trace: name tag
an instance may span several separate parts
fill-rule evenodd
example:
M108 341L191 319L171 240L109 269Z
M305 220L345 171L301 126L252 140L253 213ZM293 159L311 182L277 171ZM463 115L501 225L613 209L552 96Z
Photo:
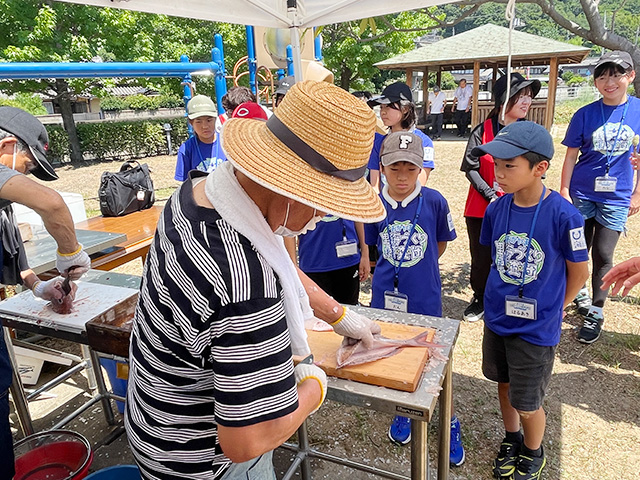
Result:
M356 240L343 240L335 244L336 253L338 258L348 257L349 256L356 255L358 252L358 246Z
M617 182L617 178L608 176L604 176L596 177L595 181L594 190L596 192L607 192L611 193L616 191Z
M384 306L385 309L390 310L407 313L408 309L408 296L402 293L394 291L385 291L384 296L385 301Z
M537 300L529 298L509 295L505 297L505 314L508 316L530 320L537 320Z

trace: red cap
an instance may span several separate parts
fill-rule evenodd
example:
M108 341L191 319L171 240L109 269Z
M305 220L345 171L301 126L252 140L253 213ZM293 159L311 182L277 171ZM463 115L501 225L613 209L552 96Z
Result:
M263 108L258 104L254 102L246 102L237 106L233 112L231 118L247 118L267 120L267 115Z

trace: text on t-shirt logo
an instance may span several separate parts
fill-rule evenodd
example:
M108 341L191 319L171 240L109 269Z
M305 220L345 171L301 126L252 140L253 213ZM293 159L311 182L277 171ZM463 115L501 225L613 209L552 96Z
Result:
M400 135L399 138L399 149L408 149L409 145L413 142L413 136L411 135Z
M583 227L578 227L580 228L570 229L571 246L573 251L582 250L587 249L587 246Z

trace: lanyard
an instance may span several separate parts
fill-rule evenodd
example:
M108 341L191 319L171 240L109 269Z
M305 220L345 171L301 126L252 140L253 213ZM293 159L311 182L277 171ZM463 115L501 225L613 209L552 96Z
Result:
M200 144L202 143L202 145L207 145L206 143L202 142L198 139L197 140L197 150L201 163L204 167L205 161L203 157L201 150ZM211 145L211 154L209 158L213 159L214 157L213 153L214 151L214 147L216 147L218 142L214 140L214 141ZM216 157L216 162L217 160L217 155Z
M615 151L622 127L623 127L629 104L629 100L626 101L625 104L620 122L619 127L614 140L613 146L611 150L609 150L607 142L606 125L608 123L604 113L603 101L601 99L600 106L603 124L603 131L605 144L606 154L606 171L605 175L608 176L611 160Z
M406 243L401 258L396 262L393 252L393 247L389 225L388 216L385 217L385 221L389 243L391 250L391 255L393 260L394 270L394 291L397 292L399 283L399 272L405 256L412 236L420 214L422 206L422 193L420 192L418 196L418 203L416 211ZM383 202L386 203L386 202L383 198ZM386 208L387 212L390 209Z
M343 241L347 241L346 224L345 226L344 219L340 218L340 220L342 227L342 233Z
M525 282L529 255L535 227L540 209L546 193L546 188L543 184L543 191L535 210L530 229L530 232L527 239L527 247L524 259L524 265L522 275L522 279L519 288L519 297L522 298L523 294L523 289ZM511 210L513 203L513 197L511 197L506 219L505 238L505 242L503 256L503 266L505 273L507 270L507 246L509 234L509 223Z

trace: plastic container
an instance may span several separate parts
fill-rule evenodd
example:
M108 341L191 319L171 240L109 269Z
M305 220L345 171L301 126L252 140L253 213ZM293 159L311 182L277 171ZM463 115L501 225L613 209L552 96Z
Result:
M126 397L126 393L128 382L126 379L119 378L118 371L118 364L119 364L129 367L126 363L106 358L100 358L100 362L102 366L106 371L114 394L124 397ZM122 415L124 412L124 402L116 400L116 405L118 410Z
M80 480L87 476L93 457L93 453L90 445L86 438L76 432L63 430L50 430L29 436L14 444L15 466L16 473L13 480Z
M86 477L86 480L141 480L141 476L138 467L134 465L120 465L118 466L109 467L98 471Z

